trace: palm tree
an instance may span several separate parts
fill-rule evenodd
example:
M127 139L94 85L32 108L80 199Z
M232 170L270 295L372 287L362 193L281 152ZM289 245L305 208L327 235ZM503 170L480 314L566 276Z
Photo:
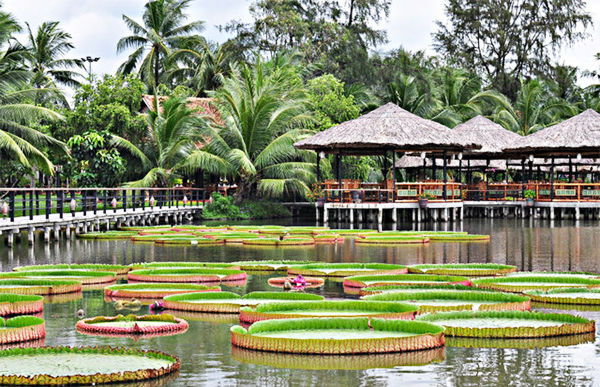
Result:
M128 74L137 69L140 76L148 85L156 87L159 83L162 75L166 69L166 60L172 50L189 45L192 40L200 41L201 37L193 33L203 31L203 21L196 21L185 24L187 17L185 10L192 0L150 0L145 6L142 25L125 15L121 16L133 34L119 40L116 51L119 53L131 48L135 49L128 58L119 68L119 72Z
M314 180L314 164L316 157L314 152L298 150L292 145L297 141L307 136L310 132L298 128L312 118L307 115L308 103L297 65L290 55L274 56L270 62L263 62L258 58L252 67L245 65L232 69L232 76L224 79L222 88L210 94L218 100L224 124L221 128L215 128L211 134L212 141L208 150L230 164L230 171L238 185L237 195L238 201L257 192L263 196L280 198L289 195L304 195L309 191L308 184Z
M544 82L535 79L528 81L521 81L521 86L514 104L511 104L507 97L495 91L489 90L479 93L470 100L475 103L487 102L495 106L494 112L491 119L507 129L524 136L530 134L547 126L555 124L578 113L577 108L564 100L554 97Z
M9 13L0 12L0 160L16 160L27 168L35 167L49 175L54 174L54 167L52 163L44 153L44 150L52 150L55 156L67 155L67 148L65 144L31 126L43 120L48 121L62 120L61 115L49 109L29 103L40 95L51 93L55 90L29 88L32 73L22 66L23 60L27 53L18 43L9 44L13 33L20 31L20 26Z
M221 84L221 80L230 73L228 44L222 45L212 44L203 40L199 43L195 41L191 48L182 48L172 53L169 59L169 64L173 65L168 74L167 78L172 80L173 84L181 85L182 84L190 88L196 97L205 97L208 91L215 91Z
M55 87L59 84L71 87L75 87L81 85L78 79L82 76L71 68L78 67L83 68L83 62L77 59L67 59L63 57L75 46L70 41L71 35L59 28L59 22L44 22L38 29L35 35L32 31L30 25L26 23L28 34L27 43L24 45L28 51L26 58L26 65L33 74L32 85L37 88L42 88Z
M181 173L192 173L200 169L216 174L226 174L228 170L228 165L226 161L201 149L208 140L203 129L206 125L196 111L188 107L185 99L171 97L158 106L158 98L154 97L154 109L147 113L146 118L148 126L147 143L142 150L121 137L112 135L112 144L129 152L140 160L146 172L145 176L140 180L127 183L128 187L166 187Z

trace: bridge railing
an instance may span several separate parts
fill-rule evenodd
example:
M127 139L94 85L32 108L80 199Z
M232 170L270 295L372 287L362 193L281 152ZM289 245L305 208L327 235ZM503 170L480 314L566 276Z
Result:
M28 217L31 221L36 216L44 216L48 220L52 214L58 214L60 218L67 216L74 216L76 212L85 215L89 212L94 214L101 213L115 213L119 210L128 211L134 211L141 208L183 207L204 205L207 198L206 190L202 188L177 187L171 188L4 188L0 187L0 218L14 222L22 217Z

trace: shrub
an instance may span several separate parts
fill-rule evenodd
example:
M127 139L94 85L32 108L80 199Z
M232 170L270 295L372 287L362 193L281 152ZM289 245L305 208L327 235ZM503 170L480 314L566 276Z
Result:
M203 219L256 219L286 217L291 215L290 211L280 203L264 201L244 201L239 206L234 203L233 197L225 197L216 192L211 195L212 203L205 205L203 212Z

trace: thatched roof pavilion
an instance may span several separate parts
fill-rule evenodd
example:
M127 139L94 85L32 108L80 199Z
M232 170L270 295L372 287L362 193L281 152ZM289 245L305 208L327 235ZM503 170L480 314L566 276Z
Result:
M392 103L388 103L356 119L345 122L296 143L295 146L301 149L309 149L326 153L363 154L381 154L386 151L439 153L444 152L460 152L466 149L480 148L474 141L467 141L455 132L440 124L420 117L407 111Z
M459 133L465 138L471 139L482 146L480 150L473 150L464 154L463 157L467 159L497 159L506 158L502 150L506 147L513 146L521 141L523 137L480 115L456 126L453 130Z
M433 168L433 158L428 158L424 160L420 156L404 155L396 161L395 167L399 169L417 169L422 168L425 161L425 168ZM489 163L489 168L492 168L500 170L506 170L506 164L504 160L491 160ZM484 160L472 160L470 163L470 169L482 169L488 167L488 163ZM464 160L461 167L459 159L448 160L447 167L455 169L458 168L467 169L467 164ZM443 159L437 158L436 161L436 166L440 166L443 165Z
M589 109L573 117L553 126L544 129L527 136L519 143L515 145L505 147L504 152L511 155L527 155L555 157L560 156L567 156L571 157L580 154L595 157L600 156L600 114L591 109Z

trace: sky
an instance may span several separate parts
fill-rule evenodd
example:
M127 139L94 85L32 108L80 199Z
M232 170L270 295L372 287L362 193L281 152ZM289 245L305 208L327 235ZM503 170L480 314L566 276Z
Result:
M71 34L75 48L70 56L75 58L88 56L101 57L100 61L93 64L93 73L114 73L127 56L127 52L117 55L116 46L119 39L129 33L121 17L125 14L139 21L146 0L2 0L3 8L14 15L21 23L28 22L34 29L44 21L59 21L63 29ZM435 21L444 19L444 0L392 0L389 18L380 24L380 28L387 30L389 43L378 49L382 51L390 50L401 46L411 51L424 50L430 54L434 54L431 34L436 30ZM227 34L220 32L217 27L232 20L251 21L248 9L251 0L193 0L188 11L190 18L205 21L206 27L204 34L210 40L221 42L228 38ZM600 69L600 63L594 59L594 54L600 51L600 0L587 0L587 7L593 18L596 25L588 31L591 37L570 47L563 48L556 56L556 60L562 64L573 65L583 69ZM584 86L592 81L583 79L581 82Z

